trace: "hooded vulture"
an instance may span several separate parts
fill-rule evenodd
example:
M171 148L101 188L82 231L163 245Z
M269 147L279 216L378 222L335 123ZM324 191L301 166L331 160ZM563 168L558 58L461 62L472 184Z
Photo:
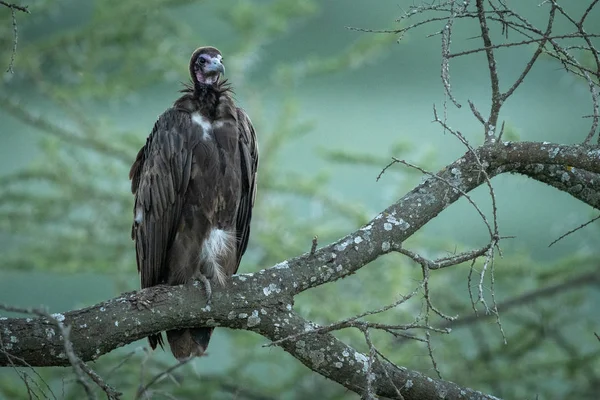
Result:
M141 287L145 288L161 284L174 285L186 284L198 280L203 282L210 303L213 284L224 285L228 277L236 272L248 243L252 210L255 196L258 153L255 131L247 114L235 105L229 85L220 77L224 70L222 54L215 47L200 47L192 55L189 67L192 83L182 90L184 94L159 117L143 148L139 151L130 171L132 191L135 196L132 238L135 242L138 271L141 275ZM172 353L178 360L202 355L207 348L213 328L201 328L172 330L166 332ZM162 333L148 337L152 349L163 345Z

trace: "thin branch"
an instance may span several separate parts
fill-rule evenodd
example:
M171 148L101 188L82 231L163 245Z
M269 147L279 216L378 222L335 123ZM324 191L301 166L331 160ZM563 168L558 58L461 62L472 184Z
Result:
M121 399L122 393L118 391L111 386L107 384L103 378L99 375L85 363L78 359L79 365L82 371L86 373L92 380L99 387L104 391L107 396L108 400L117 400Z
M106 379L113 374L118 370L130 359L135 355L137 351L135 350L134 350L125 355L121 361L105 374L106 378Z
M587 222L582 224L575 228L565 233L556 239L547 246L550 247L559 241L563 239L573 233L583 228L599 219L600 219L600 214Z
M477 317L478 316L478 312L473 294L472 287L473 276L474 266L477 260L473 259L470 266L467 283L470 302L472 308L475 316Z
M83 362L79 358L76 354L70 339L71 326L66 326L63 322L66 318L61 314L51 314L45 310L33 308L23 308L0 304L0 309L5 311L26 314L35 315L43 318L57 327L60 333L62 340L63 346L66 356L74 370L78 382L83 388L88 399L95 399L96 397L89 383L86 378L86 375L90 377L106 394L109 400L116 400L120 399L121 393L117 391L105 382L99 375Z
M477 0L476 3L478 19L479 19L481 34L486 50L485 51L488 63L488 68L490 75L492 94L492 103L489 117L485 125L485 142L488 143L492 142L495 137L495 129L497 125L498 117L502 103L502 97L499 86L499 80L496 61L495 59L493 45L490 36L489 29L487 25L487 20L485 15L484 2L483 0Z
M70 327L63 324L64 316L61 314L51 315L46 311L42 309L28 308L23 308L0 304L0 309L6 311L34 315L44 318L50 323L57 327L61 335L63 346L66 356L74 370L77 380L81 385L86 393L87 398L91 400L96 398L80 366L80 361L74 352L72 344L69 338L70 334Z
M310 252L311 255L314 255L316 251L318 244L318 236L315 235L312 240L312 242Z
M395 158L392 158L392 159L380 172L376 178L376 182L378 182L382 176L390 167L398 162Z
M502 122L502 123L500 132L498 136L498 141L500 142L502 139L503 133L504 135L505 127L505 121Z
M583 26L585 21L587 17L594 7L598 4L599 0L593 0L583 14L581 18L577 24L579 26L583 29Z
M408 162L404 160L393 158L393 161L404 165L417 170L430 177L445 183L450 189L455 190L465 197L470 204L474 207L484 222L489 231L490 235L493 235L491 227L484 214L479 207L475 202L468 194L452 183L448 180L438 175L436 175L418 166Z
M570 34L551 35L545 35L539 38L532 38L516 42L505 43L495 44L489 47L480 47L473 49L466 50L455 53L450 54L448 58L456 58L464 56L478 53L483 52L490 49L495 49L515 47L526 45L534 43L538 43L545 42L558 39L570 39L583 38L579 33L568 33ZM596 38L600 37L600 34L589 34L589 37L592 37Z
M593 1L588 8L587 8L579 22L575 21L555 0L551 0L553 9L556 9L572 23L578 30L590 50L596 66L596 70L594 74L596 77L600 77L600 58L596 49L591 40L591 35L584 31L583 24L587 15L597 3L597 1ZM598 99L598 94L595 83L592 79L587 79L592 97L593 109L593 120L592 125L584 143L589 143L595 134L600 122L600 117ZM600 143L600 136L598 139L598 143Z
M47 389L54 400L58 400L52 389L39 373L25 360L19 357L12 355L4 345L2 338L2 334L0 332L0 353L3 354L8 362L7 365L11 367L27 387L28 393L31 399L31 392L32 390L27 381L27 378L32 379L32 381L40 392L47 398L45 391ZM28 376L26 372L18 369L19 366L26 366L41 382L46 387L44 388L40 387L37 381ZM14 363L15 361L19 364L18 365Z
M169 376L173 371L186 364L195 358L193 357L189 357L180 361L172 366L161 372L157 374L145 385L138 388L135 399L137 400L141 398L149 391L150 387L165 377Z
M499 234L497 220L497 209L495 193L488 174L476 151L469 143L465 137L461 133L461 132L450 128L447 124L438 117L435 105L433 109L434 113L434 121L440 124L448 131L457 138L458 138L473 156L481 174L484 176L485 182L488 187L492 204L493 220L493 224L494 226L493 231L485 216L478 207L476 207L484 221L490 234L490 240L496 244L499 238Z
M392 386L394 390L396 397L397 395L398 400L405 400L404 397L401 393L401 388L398 388L391 377L390 376L387 366L383 365L384 364L380 362L384 374ZM389 364L393 364L388 358L377 349L375 347L375 351L379 357L386 361Z
M13 69L14 64L17 51L18 39L18 29L16 17L16 11L20 11L29 14L28 6L22 6L12 3L8 3L4 1L0 1L0 5L7 7L11 10L12 23L13 31L13 45L9 65L6 71L12 74L14 72Z
M549 15L547 27L542 38L539 43L538 47L526 65L526 66L520 75L513 84L505 93L501 94L501 102L503 102L512 95L528 74L542 52L549 38L552 31L556 9L557 8L553 5L550 10Z
M363 328L362 331L364 335L366 343L369 349L369 354L367 363L366 374L367 374L365 391L361 397L361 399L368 400L376 400L377 397L373 389L373 383L375 379L375 375L373 373L373 365L375 361L376 357L376 350L371 340L369 330L368 328Z
M490 266L491 264L490 273L490 289L492 300L492 312L494 316L495 314L496 319L496 323L501 333L504 343L507 344L507 340L506 336L500 317L496 299L495 284L495 256L492 247Z
M481 124L485 126L485 120L482 115L476 107L472 101L468 100L468 103L474 115ZM445 122L445 117L444 120Z
M452 9L450 16L441 32L442 57L441 74L442 81L446 96L450 99L457 108L461 108L461 104L456 99L452 93L451 89L450 74L450 68L449 57L453 23L459 12L454 9L455 5L453 1L450 8Z
M447 257L440 258L433 261L433 264L429 268L434 270L437 269L445 268L463 263L469 261L476 259L486 254L493 245L494 244L490 243L480 248Z
M0 4L13 10L17 10L28 14L31 12L28 10L28 6L21 6L14 3L9 3L5 1L0 0Z
M556 296L566 291L579 288L586 285L595 285L600 283L600 270L582 274L574 278L561 282L557 284L533 290L497 304L497 311L505 313L514 308L528 305L541 299ZM491 314L480 316L476 314L459 318L453 321L443 321L437 328L455 328L483 321L487 318L494 316Z
M395 330L422 329L428 329L432 327L415 324L401 325L394 325L375 323L360 320L367 316L379 314L401 305L416 295L423 286L422 283L409 294L401 297L395 302L376 310L371 310L332 324L324 326L311 326L310 328L296 334L282 338L263 345L263 347L270 347L281 344L287 341L295 341L304 336L319 333L326 333L351 327L357 328L361 330L369 328L380 329L385 330L389 332ZM446 333L446 331L440 331Z
M64 348L68 359L74 369L77 380L84 389L88 400L97 399L91 387L84 374L79 358L75 355L72 344L69 338L70 332L71 331L70 326L64 326L60 320L48 315L45 317L54 320L62 336Z

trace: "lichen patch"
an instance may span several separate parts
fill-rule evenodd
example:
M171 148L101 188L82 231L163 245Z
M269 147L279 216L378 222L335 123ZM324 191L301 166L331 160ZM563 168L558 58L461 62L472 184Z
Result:
M280 293L281 291L281 289L277 287L278 286L273 283L272 283L268 286L263 288L263 292L265 296L269 296L273 293Z
M253 327L259 325L261 321L260 317L258 316L258 312L257 310L253 310L252 315L248 317L247 324L248 328Z

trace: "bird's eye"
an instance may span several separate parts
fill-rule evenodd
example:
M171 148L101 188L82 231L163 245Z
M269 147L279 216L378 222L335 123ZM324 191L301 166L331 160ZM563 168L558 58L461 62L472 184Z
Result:
M202 64L206 63L206 59L202 57L200 57L198 61Z

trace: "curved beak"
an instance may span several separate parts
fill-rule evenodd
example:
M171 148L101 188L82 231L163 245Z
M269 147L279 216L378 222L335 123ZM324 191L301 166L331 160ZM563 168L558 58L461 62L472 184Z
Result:
M223 74L225 73L225 69L223 64L221 62L217 57L215 57L211 59L211 61L210 65L205 68L211 71L217 71Z

